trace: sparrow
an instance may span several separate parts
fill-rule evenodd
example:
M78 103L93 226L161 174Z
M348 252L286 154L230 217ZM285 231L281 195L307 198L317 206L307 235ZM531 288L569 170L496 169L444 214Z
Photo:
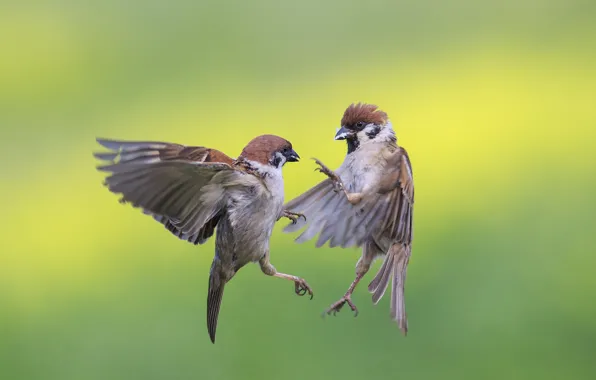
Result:
M344 296L326 310L327 314L337 314L346 303L357 316L358 310L351 299L352 293L375 259L383 257L383 262L378 272L368 287L374 304L378 303L386 291L390 279L392 280L390 310L390 315L397 323L403 334L407 334L407 318L405 308L404 289L407 267L411 253L414 194L414 185L410 160L405 149L397 145L397 139L388 116L375 105L358 103L350 105L345 111L341 120L341 127L336 131L335 140L345 140L347 144L347 154L341 166L334 172L317 159L318 170L325 174L328 178L286 204L284 209L306 215L305 219L285 227L284 232L294 232L307 227L296 240L300 243L310 240L320 232L316 245L320 247L328 241L331 247L362 247L362 254L356 265L356 276Z
M282 217L289 217L294 223L301 215L283 210L284 185L282 168L286 162L297 162L299 157L289 141L275 135L262 135L251 140L242 151L238 158L234 159L217 150L199 146L187 146L163 142L118 141L98 138L98 143L110 151L94 154L102 163L97 170L109 173L104 183L111 192L122 195L121 202L131 204L152 217L178 238L194 244L204 244L216 231L215 254L210 270L207 299L207 328L211 341L215 343L217 322L225 286L243 266L250 262L258 262L263 273L295 282L295 293L302 296L308 293L312 300L313 292L305 280L296 276L278 272L271 263L269 242L275 222Z

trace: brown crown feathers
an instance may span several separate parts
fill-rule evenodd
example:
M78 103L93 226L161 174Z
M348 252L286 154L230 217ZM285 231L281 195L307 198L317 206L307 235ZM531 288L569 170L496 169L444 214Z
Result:
M378 106L371 104L358 103L356 104L351 104L345 111L341 121L341 125L349 129L354 129L354 126L359 122L363 122L367 124L372 123L378 125L383 125L387 123L388 117L386 113L377 108Z
M272 153L278 151L285 149L292 149L292 144L288 141L280 137L273 135L262 135L255 138L248 143L239 157L239 161L241 159L249 160L263 164L268 164Z

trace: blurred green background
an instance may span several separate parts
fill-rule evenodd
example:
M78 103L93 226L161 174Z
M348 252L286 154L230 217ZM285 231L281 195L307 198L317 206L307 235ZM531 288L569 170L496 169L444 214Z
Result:
M227 1L175 2L112 1L2 4L0 11L0 155L2 208L0 250L0 379L362 379L366 378L409 379L596 379L596 279L595 270L596 154L596 3L592 1L367 1ZM316 156L334 168L342 161L346 145L332 140L345 106L356 101L374 102L390 114L401 143L411 154L416 183L415 242L406 285L410 333L405 339L389 317L388 299L373 307L365 286L358 288L353 298L361 312L356 319L346 310L335 318L322 319L320 313L343 293L352 279L359 250L315 249L313 242L297 246L277 225L272 244L272 261L279 270L304 276L315 290L314 301L294 296L292 284L262 275L257 265L246 266L225 290L216 346L210 344L205 325L206 287L214 242L198 248L174 238L160 225L128 206L123 206L102 185L91 152L98 148L93 138L150 139L216 147L234 156L256 134L275 133L291 140L304 161L284 168L288 200L322 179L308 158Z

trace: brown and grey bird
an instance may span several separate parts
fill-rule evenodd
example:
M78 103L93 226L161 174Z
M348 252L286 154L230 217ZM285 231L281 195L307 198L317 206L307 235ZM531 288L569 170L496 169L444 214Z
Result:
M313 294L305 279L278 272L270 262L269 241L275 222L282 217L287 217L295 221L300 215L284 211L284 184L282 176L282 168L285 163L298 161L299 157L289 141L277 136L264 135L255 138L246 145L239 157L235 160L219 151L203 147L194 147L162 142L139 142L98 139L98 143L110 151L94 155L104 163L98 169L109 173L105 183L109 190L122 196L121 201L142 209L178 237L196 245L205 243L216 231L215 255L210 271L207 301L207 327L212 342L214 343L219 312L225 286L243 266L250 262L258 262L264 274L294 281L297 295Z
M328 241L331 247L362 247L362 255L356 266L356 277L343 297L327 310L327 314L336 313L347 303L357 316L358 310L350 298L357 284L368 271L375 258L385 257L381 267L368 287L375 305L382 298L390 280L392 281L390 307L392 318L396 320L402 332L407 335L407 320L405 308L404 289L407 267L411 253L414 189L411 164L406 150L397 145L397 139L387 114L373 104L351 104L345 111L334 139L347 141L347 154L341 166L334 173L317 159L318 170L330 177L284 205L286 210L303 214L306 218L286 227L285 232L294 232L307 227L295 241L305 242L320 234L315 246L320 247Z

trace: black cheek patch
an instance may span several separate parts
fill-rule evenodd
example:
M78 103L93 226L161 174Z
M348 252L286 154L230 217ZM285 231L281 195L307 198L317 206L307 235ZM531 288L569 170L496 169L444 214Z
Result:
M369 131L366 132L366 134L369 139L373 139L377 136L381 129L379 126L375 126L374 128Z
M278 168L282 158L277 155L276 155L270 160L270 164L276 168Z

